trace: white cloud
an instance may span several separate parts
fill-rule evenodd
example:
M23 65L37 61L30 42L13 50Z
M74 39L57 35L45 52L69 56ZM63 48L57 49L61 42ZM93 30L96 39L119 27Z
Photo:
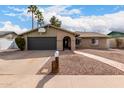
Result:
M124 7L124 5L120 5L116 6L113 10L113 11L117 11L119 9L123 9Z
M13 13L5 13L7 14L3 14L5 15L13 17L17 16L17 14Z
M78 18L73 18L69 16L62 16L60 12L59 14L58 10L56 14L56 12L50 12L44 13L45 19L46 22L49 23L49 19L54 15L55 16L60 20L62 21L62 27L73 31L87 31L96 32L105 33L109 33L109 32L114 30L115 31L119 31L124 32L124 11L122 11L110 14L106 14L102 16L82 16Z
M25 8L19 8L12 6L10 6L7 8L11 10L11 12L7 11L9 12L4 11L6 12L2 11L5 13L3 14L11 17L16 17L21 21L23 22L26 21L30 20L31 14L27 13L27 9ZM13 13L13 11L14 11L14 12Z
M7 7L11 10L18 12L22 12L26 10L23 8L19 8L11 6Z
M68 10L67 8L71 6L52 6L47 8L46 7L44 14L43 12L45 19L46 23L49 23L49 21L52 16L56 16L58 19L62 21L62 27L65 28L69 30L76 31L90 31L94 32L93 31L97 32L106 33L109 31L110 31L110 23L108 21L110 20L108 20L109 18L104 17L106 16L82 16L78 18L73 18L69 15L74 14L80 14L80 10L78 9L74 9Z
M90 31L94 32L107 33L114 30L116 31L120 31L124 32L124 11L122 11L110 14L106 14L102 16L81 16L77 18L73 18L69 15L80 15L81 13L80 9L67 9L71 6L49 6L51 7L43 8L40 7L40 11L41 9L43 13L45 19L44 19L46 23L49 23L49 21L52 16L56 16L58 19L62 21L62 27L68 29L68 30L77 31ZM21 12L20 16L17 16L23 21L31 19L31 14L30 16L27 12L27 10L23 10L25 11ZM20 28L22 30L21 28L15 25L13 26L19 29ZM19 11L21 10L15 9L13 9ZM14 14L11 14L11 16L14 16Z
M5 21L7 22L0 22L0 23L4 26L0 28L0 31L13 31L17 33L17 34L22 33L28 30L27 28L22 28L18 25L13 24L9 21Z
M68 10L68 14L71 14L69 15L74 14L80 14L81 11L78 9L73 9L69 11Z
M66 11L66 7L67 8L71 6L62 5L64 6L60 5L62 6L57 5L55 6L51 6L43 9L47 12L52 13L61 14L61 13Z
M69 6L65 5L60 5L62 6L56 5L56 6L52 6L45 8L44 7L44 12L47 13L49 13L59 15L66 15L79 14L81 13L80 9L67 9L72 6L68 5ZM42 9L41 7L40 9Z

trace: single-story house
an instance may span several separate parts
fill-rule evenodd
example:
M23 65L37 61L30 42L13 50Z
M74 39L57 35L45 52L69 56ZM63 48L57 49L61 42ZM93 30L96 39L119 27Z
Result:
M18 48L15 42L15 37L16 39L17 35L15 32L9 31L0 31L0 50L3 50L13 48Z
M76 38L76 46L78 49L87 48L102 49L108 49L109 48L109 44L108 40L109 36L107 36L107 35L95 32L78 32L76 33L81 34L77 37Z
M113 31L107 34L112 38L109 39L110 47L111 48L124 48L124 32Z
M69 31L58 27L56 27L52 25L47 25L42 28L38 28L31 30L28 31L24 33L20 34L20 36L24 37L24 38L26 42L25 50L64 50L66 49L75 50L75 36L78 35L74 32Z
M47 25L41 28L37 28L32 30L30 30L21 34L19 35L21 36L25 39L26 43L25 50L67 50L65 49L75 50L75 48L80 48L78 49L86 48L90 48L105 49L109 48L109 44L108 40L109 36L95 32L74 32L66 30L62 28L56 27L52 25Z

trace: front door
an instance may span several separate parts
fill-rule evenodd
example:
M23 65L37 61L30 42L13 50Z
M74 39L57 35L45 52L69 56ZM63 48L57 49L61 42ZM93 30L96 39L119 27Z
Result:
M69 49L70 51L71 47L71 38L67 36L65 38L64 36L63 43L63 50Z

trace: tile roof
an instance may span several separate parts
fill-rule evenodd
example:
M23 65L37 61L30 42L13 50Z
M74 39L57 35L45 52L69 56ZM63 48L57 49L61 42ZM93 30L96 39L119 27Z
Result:
M99 37L103 38L104 37L105 38L110 36L96 32L75 32L81 35L79 37L85 38L92 37Z
M124 32L115 31L111 31L113 32L108 33L109 36L114 37L124 37Z
M0 31L0 37L3 36L10 34L15 34L18 35L14 32L10 31Z

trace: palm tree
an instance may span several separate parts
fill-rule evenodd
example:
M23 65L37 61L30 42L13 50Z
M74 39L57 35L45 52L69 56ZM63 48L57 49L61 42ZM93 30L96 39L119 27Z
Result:
M37 6L35 5L30 5L28 8L28 12L31 12L32 14L32 30L34 27L34 15L37 10Z
M40 24L41 27L44 23L43 19L44 20L42 13L42 11L41 13L38 9L35 13L35 18L37 18L37 28Z
M61 21L58 20L60 19L58 19L54 16L52 16L50 20L51 25L58 26L56 27L61 27Z

